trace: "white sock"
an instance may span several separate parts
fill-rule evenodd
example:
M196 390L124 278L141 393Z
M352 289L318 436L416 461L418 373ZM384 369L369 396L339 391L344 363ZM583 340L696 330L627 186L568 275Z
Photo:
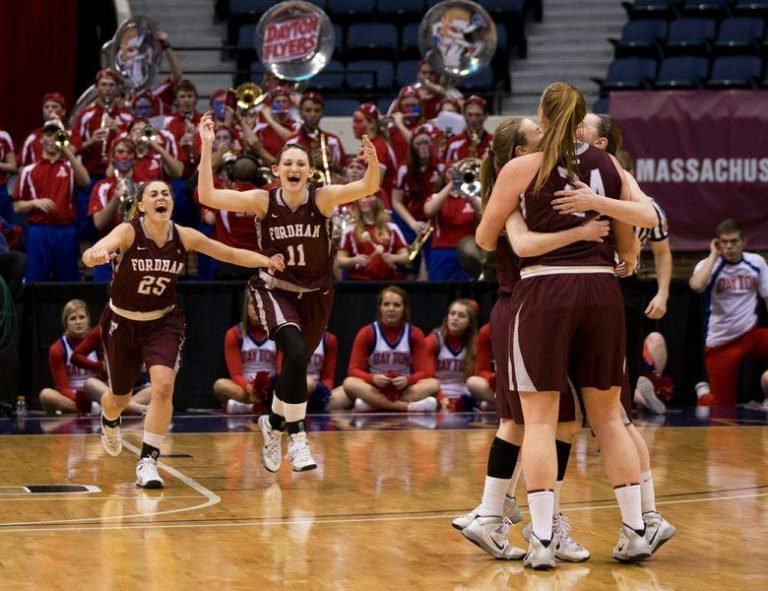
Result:
M515 497L515 490L520 477L522 473L522 463L519 459L515 466L509 486L506 494L511 497Z
M505 496L509 483L509 479L491 477L486 475L482 499L478 514L482 516L502 516Z
M651 470L641 473L641 497L642 513L651 512L656 512L655 497L655 489Z
M285 417L284 402L278 398L276 394L273 397L271 406L271 410L277 415Z
M160 450L166 436L151 433L144 430L143 437L143 442Z
M558 515L560 512L560 496L563 485L563 481L556 481L554 488L553 495L553 515Z
M306 415L307 402L296 404L291 404L283 402L284 416L287 423L297 422L303 420Z
M633 529L639 531L643 531L645 527L642 517L641 502L641 489L640 485L617 486L614 490L620 509L623 523Z
M548 541L552 539L553 506L554 498L553 490L546 490L528 494L529 509L531 517L531 522L534 535L541 541Z

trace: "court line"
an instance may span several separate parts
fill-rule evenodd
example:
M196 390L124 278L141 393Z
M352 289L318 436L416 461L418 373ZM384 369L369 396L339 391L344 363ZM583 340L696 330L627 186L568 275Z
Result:
M316 519L312 518L302 519L286 519L266 520L236 523L206 523L154 524L150 523L106 524L101 526L36 528L32 527L12 529L0 528L0 534L21 532L25 533L75 531L133 530L179 529L208 528L218 528L280 526L296 524L318 525L333 524L433 520L437 519L446 520L450 517L445 515L407 516L350 518L336 519ZM767 497L768 492L749 495L741 495L665 501L657 501L656 505L670 505L703 502L735 500L752 498ZM612 508L619 508L617 504L595 506L573 507L568 511L588 511ZM26 524L7 524L11 525L28 525Z
M80 501L103 500L136 500L138 496L74 496L79 493L75 493L70 496L64 497L46 497L39 494L26 494L22 497L13 497L10 495L0 495L0 502L37 502L60 501ZM161 500L190 499L199 499L200 495L187 495L167 496L163 495ZM4 524L0 521L0 527Z
M189 507L154 512L101 517L45 521L46 524L60 524L99 521L103 522L107 521L172 514L204 509L219 503L221 499L218 495L174 468L158 461L158 467L199 493L207 499L205 502ZM35 526L41 522L10 522L8 523L0 523L0 531L7 527L24 526ZM132 444L124 440L122 445L137 456L140 456L140 449ZM121 525L114 528L119 530ZM164 497L157 497L158 501ZM138 500L140 497L131 497ZM28 531L23 528L19 531ZM93 530L102 528L89 528ZM18 531L20 530L6 530L10 531Z

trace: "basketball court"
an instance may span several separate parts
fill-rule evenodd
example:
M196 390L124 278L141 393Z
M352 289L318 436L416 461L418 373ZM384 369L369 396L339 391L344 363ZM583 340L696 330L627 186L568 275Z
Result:
M690 411L668 413L662 426L641 418L637 423L652 452L658 509L678 528L677 536L644 565L621 565L609 556L618 532L619 514L612 491L604 476L594 440L585 429L574 445L563 495L563 510L572 520L574 537L592 552L592 559L582 564L561 564L549 574L523 570L522 562L495 562L451 527L451 518L472 508L479 500L495 419L493 415L334 415L313 418L311 439L318 470L294 474L286 462L277 475L263 469L256 417L176 416L160 467L167 488L155 492L134 486L134 468L141 436L140 419L124 420L126 446L120 458L109 458L100 447L97 419L29 418L22 423L1 421L0 456L4 469L0 478L0 529L3 589L257 589L263 587L329 589L476 589L589 590L768 589L768 573L760 560L768 517L768 421L764 412L742 409L714 412L710 418L698 418ZM521 523L512 529L510 540L523 547ZM528 518L522 484L518 489L526 523Z

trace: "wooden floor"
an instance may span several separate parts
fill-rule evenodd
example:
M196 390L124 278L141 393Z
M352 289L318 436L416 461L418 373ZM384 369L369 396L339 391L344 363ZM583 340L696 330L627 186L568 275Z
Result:
M412 589L639 590L643 591L768 589L766 534L768 530L768 426L666 427L641 429L651 449L660 511L678 527L678 535L645 565L621 565L610 558L620 519L611 488L605 480L593 440L583 431L574 448L563 494L565 512L573 522L573 536L592 551L592 559L580 565L560 564L554 572L541 574L523 570L521 562L495 562L451 528L450 519L476 505L480 495L488 446L494 432L488 428L449 430L357 430L341 419L338 430L310 434L319 470L295 475L286 464L276 476L262 469L259 454L261 438L251 422L231 433L175 433L168 438L167 454L191 456L164 458L165 491L141 491L133 485L133 471L141 435L137 425L126 430L127 448L119 458L106 457L95 434L8 435L0 437L0 588L47 590L94 589L191 590L290 589ZM97 486L101 491L76 494L28 494L20 487L33 484L80 484ZM510 538L523 546L518 525Z

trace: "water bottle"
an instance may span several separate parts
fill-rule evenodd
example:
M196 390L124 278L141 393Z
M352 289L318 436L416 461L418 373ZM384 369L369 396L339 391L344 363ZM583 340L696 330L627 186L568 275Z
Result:
M17 417L23 417L27 416L27 408L25 396L21 395L17 397L15 409Z

